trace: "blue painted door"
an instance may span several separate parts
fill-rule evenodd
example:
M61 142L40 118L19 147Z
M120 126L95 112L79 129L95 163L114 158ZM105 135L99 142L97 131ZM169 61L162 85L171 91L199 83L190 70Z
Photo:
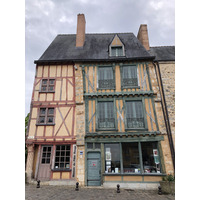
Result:
M101 184L101 158L100 153L96 152L90 152L89 154L88 152L87 159L87 185L90 186L100 186Z

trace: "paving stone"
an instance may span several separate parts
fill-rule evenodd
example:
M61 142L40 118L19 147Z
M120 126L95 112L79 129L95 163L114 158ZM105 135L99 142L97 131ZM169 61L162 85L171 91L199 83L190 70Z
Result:
M75 191L75 185L74 187L66 186L51 186L43 185L39 188L36 188L36 185L27 184L25 187L25 192L26 200L56 200L54 199L61 200L74 200L72 199L79 200L102 200L121 200L125 199L134 200L175 200L175 196L171 195L158 195L157 192L159 191L151 190L142 190L120 189L120 193L116 193L116 189L95 188L79 187L79 191Z

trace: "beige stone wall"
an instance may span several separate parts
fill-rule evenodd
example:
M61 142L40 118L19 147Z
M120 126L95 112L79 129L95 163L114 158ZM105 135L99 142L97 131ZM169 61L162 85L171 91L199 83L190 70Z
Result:
M150 75L152 84L152 88L155 94L155 99L154 97L156 113L158 122L159 130L164 137L164 141L161 141L161 147L164 164L165 173L168 174L173 174L174 172L170 149L169 142L166 129L163 112L161 101L161 97L157 79L156 74L155 68L151 63L149 66ZM170 85L170 82L164 82ZM170 87L169 85L167 88ZM170 97L170 93L169 96L167 97ZM169 79L168 81L170 81Z
M85 145L84 141L85 131L85 105L83 99L83 85L82 68L78 65L80 64L76 64L77 69L75 72L75 81L76 85L75 89L76 93L76 115L75 113L76 119L76 134L77 148L76 167L76 179L79 183L80 185L84 185L85 177ZM80 155L80 152L83 152L83 155Z
M163 85L164 89L165 97L167 105L167 107L169 118L171 129L173 140L175 144L175 62L160 62L159 64L160 68Z
M82 185L83 186L85 182L85 147L84 145L80 146L82 145L77 145L77 153L76 168L76 181L78 181L80 185ZM80 155L81 152L83 152L83 155Z

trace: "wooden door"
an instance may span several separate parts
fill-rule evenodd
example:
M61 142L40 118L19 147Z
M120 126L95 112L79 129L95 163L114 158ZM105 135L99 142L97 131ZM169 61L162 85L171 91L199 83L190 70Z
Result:
M39 168L37 180L43 181L47 181L50 180L51 170L51 163L52 146L42 146L42 148L40 158Z
M101 184L101 160L100 153L96 152L91 152L93 153L88 153L87 162L87 172L88 170L87 177L87 185L90 186L100 186Z

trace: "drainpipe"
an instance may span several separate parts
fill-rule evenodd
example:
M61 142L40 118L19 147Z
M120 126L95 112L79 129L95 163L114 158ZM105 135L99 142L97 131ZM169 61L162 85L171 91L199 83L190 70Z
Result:
M164 93L164 89L162 80L161 75L160 69L158 61L154 61L156 62L153 62L153 64L155 67L155 68L157 79L158 84L160 89L161 95L161 100L162 108L164 116L165 124L167 132L168 140L169 142L171 155L173 163L174 171L174 175L175 173L175 152L172 136L170 123L169 118L167 107L166 101Z

